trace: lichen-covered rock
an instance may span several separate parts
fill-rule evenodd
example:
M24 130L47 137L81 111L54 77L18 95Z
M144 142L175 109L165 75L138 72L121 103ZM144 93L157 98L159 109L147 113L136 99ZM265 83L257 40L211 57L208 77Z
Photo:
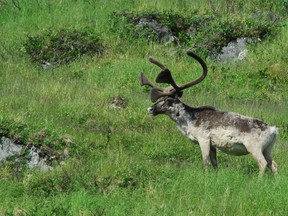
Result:
M233 60L237 61L240 60L240 61L247 57L248 54L247 43L252 42L252 39L248 38L239 38L235 41L231 41L233 42L228 43L228 45L222 48L222 52L215 57L218 60L222 61Z
M4 163L9 160L12 161L13 164L18 163L26 164L30 169L37 168L43 171L47 171L53 169L52 165L53 161L59 162L64 160L68 157L69 153L67 148L61 153L54 151L51 149L45 148L41 146L38 148L32 145L25 146L14 142L10 138L2 137L0 141L0 162Z
M0 162L5 160L10 156L19 156L21 154L22 146L15 143L11 140L7 138L3 137L1 137L0 144Z

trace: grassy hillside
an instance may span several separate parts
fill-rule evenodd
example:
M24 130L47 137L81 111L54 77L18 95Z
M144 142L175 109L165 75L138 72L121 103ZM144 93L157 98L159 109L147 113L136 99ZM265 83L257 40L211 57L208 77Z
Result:
M165 1L116 0L112 1L98 0L81 1L77 0L62 1L58 0L24 0L20 1L0 0L0 134L24 145L42 146L60 152L67 148L70 154L63 165L55 162L53 171L46 172L32 170L12 160L0 166L0 215L280 215L287 213L287 190L288 164L286 159L288 134L288 95L287 18L288 10L287 1L232 1L225 0L216 2L197 0L192 3L188 0ZM149 89L140 87L138 77L141 70L153 81L159 69L149 63L147 57L151 55L158 59L171 70L177 82L184 83L198 76L201 69L199 65L185 54L185 50L196 48L209 66L208 77L200 84L184 92L183 101L192 106L211 105L223 110L231 111L258 118L281 129L274 151L274 157L279 166L279 174L273 177L270 172L258 179L258 168L251 156L234 157L219 153L219 171L204 172L199 148L182 135L168 117L162 116L153 119L145 112L151 104L148 95ZM149 13L153 11L162 14L179 14L185 18L195 14L200 17L216 17L218 22L213 24L221 33L227 24L245 24L246 34L254 24L246 24L252 14L259 13L268 14L272 21L259 23L269 33L258 42L248 45L249 54L245 60L222 63L208 56L206 44L217 34L207 30L199 33L205 42L203 46L196 40L181 44L182 48L163 44L133 35L128 29L124 19L115 20L114 13ZM85 32L85 41L101 43L101 54L85 51L81 53L73 52L69 47L77 45L67 43L63 61L45 69L40 59L58 58L66 37L62 36L63 41L51 40L51 36L56 35L64 29L71 37L71 32ZM29 48L39 48L44 49L31 58ZM236 30L232 28L224 31L232 37ZM70 50L74 59L67 57ZM34 42L27 45L29 38Z

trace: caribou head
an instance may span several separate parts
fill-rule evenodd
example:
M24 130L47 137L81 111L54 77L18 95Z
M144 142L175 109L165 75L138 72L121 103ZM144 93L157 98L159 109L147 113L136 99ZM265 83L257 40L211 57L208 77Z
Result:
M163 88L155 85L150 81L146 77L142 71L140 77L140 83L142 86L145 85L152 87L152 89L150 92L150 97L152 102L156 104L148 108L148 111L151 115L166 114L173 112L175 112L175 108L176 104L180 102L178 98L182 97L183 90L193 86L201 82L206 77L207 73L207 67L204 61L198 56L194 53L188 50L187 54L199 62L203 68L202 75L197 79L180 86L177 85L172 76L170 70L157 60L152 57L149 57L149 61L154 64L160 67L161 71L158 75L156 79L156 83L164 83L172 85L167 88Z

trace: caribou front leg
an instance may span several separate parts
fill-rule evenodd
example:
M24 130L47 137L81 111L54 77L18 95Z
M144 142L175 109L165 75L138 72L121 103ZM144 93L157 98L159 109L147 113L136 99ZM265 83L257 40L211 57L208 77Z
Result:
M210 145L210 151L209 155L210 159L212 165L215 170L218 170L217 157L217 155L216 148Z
M201 150L203 163L206 171L208 170L209 161L210 151L211 150L210 145L210 141L207 139L201 139L203 140L198 140L199 144Z

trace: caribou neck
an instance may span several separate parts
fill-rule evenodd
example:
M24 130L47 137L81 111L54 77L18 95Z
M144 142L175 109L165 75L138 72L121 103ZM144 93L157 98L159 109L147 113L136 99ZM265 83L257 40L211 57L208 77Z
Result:
M176 123L176 124L180 126L183 125L188 125L188 122L194 119L195 113L195 108L193 108L181 102L174 104L172 111L166 114Z
M166 114L179 126L182 127L186 127L187 125L196 124L200 122L202 120L201 117L200 113L213 113L217 112L215 108L210 106L195 107L191 107L179 101L179 103L175 104L174 103L173 109L170 110L172 111Z

